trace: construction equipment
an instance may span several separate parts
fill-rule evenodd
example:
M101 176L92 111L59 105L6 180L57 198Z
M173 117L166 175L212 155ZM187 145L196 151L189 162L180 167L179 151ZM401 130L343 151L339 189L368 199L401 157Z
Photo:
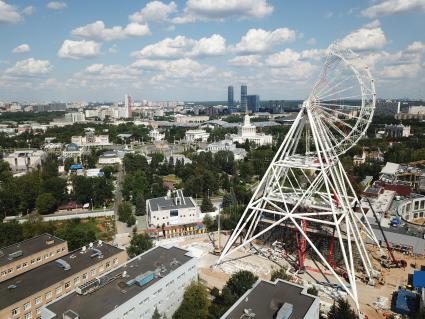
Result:
M371 203L370 202L369 198L365 197L365 198L368 203L369 207L370 207L375 219L384 239L388 252L389 256L381 256L381 260L380 261L381 265L386 268L404 268L407 266L407 262L404 260L399 260L395 258L392 248L380 223L380 221Z

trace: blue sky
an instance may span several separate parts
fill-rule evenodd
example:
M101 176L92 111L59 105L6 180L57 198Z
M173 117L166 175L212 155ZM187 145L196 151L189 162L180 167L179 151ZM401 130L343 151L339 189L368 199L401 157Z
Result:
M339 40L342 46L350 48L361 55L370 67L376 80L378 96L385 98L402 97L425 98L424 60L425 46L425 0L332 1L212 0L160 1L121 0L111 1L91 0L53 1L22 1L0 0L0 100L9 101L93 101L120 100L126 92L136 99L165 100L226 100L227 85L233 84L237 96L241 82L248 82L248 93L260 95L262 99L301 99L307 96L317 76L327 47L334 41Z

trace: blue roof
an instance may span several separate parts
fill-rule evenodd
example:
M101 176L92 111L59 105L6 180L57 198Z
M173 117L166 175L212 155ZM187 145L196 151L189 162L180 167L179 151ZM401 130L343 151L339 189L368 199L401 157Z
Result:
M71 166L70 164L70 169L72 170L83 169L83 166L80 164L72 164Z
M402 289L400 289L397 294L396 302L395 303L394 307L394 311L400 314L407 315L412 314L416 312L418 307L418 299L417 294L414 293L410 291Z
M416 289L425 288L425 271L414 271L413 278L413 287Z

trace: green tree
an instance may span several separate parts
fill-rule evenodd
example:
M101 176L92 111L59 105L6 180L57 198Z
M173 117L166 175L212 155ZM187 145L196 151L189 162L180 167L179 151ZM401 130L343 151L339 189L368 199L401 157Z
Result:
M337 300L337 302L332 305L330 310L328 314L328 318L331 319L357 319L358 317L355 312L351 307L347 300L341 298Z
M118 220L125 223L129 223L127 222L131 219L132 213L132 206L130 202L123 202L119 205L118 210Z
M274 269L271 274L271 281L275 281L276 279L289 280L291 279L291 276L287 274L287 269L284 267L282 267L278 269Z
M210 301L208 297L208 293L206 287L200 283L194 282L186 288L186 290L184 294L182 303L174 314L172 319L203 319L207 318L208 314L208 309L210 305Z
M53 194L49 193L42 193L37 197L36 204L37 211L41 214L47 214L52 213L56 210L57 206L57 202Z
M204 213L212 212L214 211L214 207L211 201L208 197L203 197L200 209L201 209L201 212Z
M133 236L130 242L130 246L127 248L127 252L130 258L132 258L152 248L153 244L152 240L149 236L149 235L145 233L140 233L142 234L137 234Z
M206 214L203 219L203 223L207 229L209 231L213 231L215 227L214 228L214 224L215 224L213 219L212 219L210 215Z
M310 295L318 296L318 291L316 287L312 286L313 287L308 288L307 293L312 294Z
M230 292L239 298L241 296L249 289L253 286L253 285L258 279L258 277L251 272L242 270L235 273L230 277L226 284L227 287L229 288Z
M68 242L68 247L70 251L77 249L92 242L96 241L96 224L91 222L85 223L81 223L79 219L75 220L69 221L63 224L56 230L54 234Z
M64 178L56 177L49 177L51 178L44 179L41 183L41 187L40 192L45 193L51 193L54 197L55 198L57 203L60 204L66 201L67 197L66 188L66 181Z
M161 316L157 308L158 307L156 307L154 312L152 316L152 319L161 319Z
M24 239L23 232L23 225L15 221L11 221L13 222L8 222L6 223L0 222L0 247L2 247L10 245L23 240Z
M143 194L140 193L136 195L135 204L135 211L136 215L141 216L145 215L146 213L146 202L144 197Z

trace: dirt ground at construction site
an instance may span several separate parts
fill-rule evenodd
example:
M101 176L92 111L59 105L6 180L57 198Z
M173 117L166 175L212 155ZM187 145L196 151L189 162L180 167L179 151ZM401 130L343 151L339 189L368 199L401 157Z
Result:
M248 249L235 251L227 261L216 266L219 257L213 254L214 248L211 236L206 234L193 237L186 237L161 240L158 245L175 246L188 250L199 259L198 265L199 279L211 288L215 287L222 289L231 274L239 270L248 270L254 273L261 279L270 280L271 272L281 266L286 267L294 282L309 287L313 286L317 288L321 302L321 307L326 313L338 296L344 297L348 295L341 290L335 277L318 262L308 258L305 262L307 270L304 274L297 274L293 266L296 262L296 258L275 247L257 245L258 250L252 248ZM393 292L408 284L408 275L425 264L424 256L416 258L395 252L396 258L406 260L407 264L406 268L383 269L378 262L379 252L377 247L369 246L369 250L375 269L381 271L384 284L377 284L373 286L357 279L357 287L361 312L369 318L380 319L391 313L391 301ZM226 243L226 236L222 234L221 242ZM357 273L358 279L363 274ZM412 267L415 263L417 267Z

